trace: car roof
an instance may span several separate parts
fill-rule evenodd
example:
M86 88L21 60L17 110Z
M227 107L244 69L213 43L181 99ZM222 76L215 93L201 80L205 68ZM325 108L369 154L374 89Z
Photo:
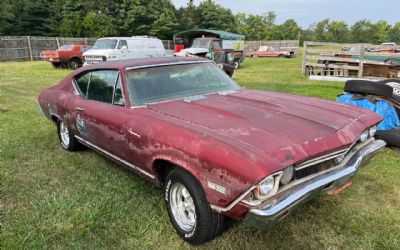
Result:
M163 65L174 64L179 64L209 62L213 62L205 58L201 58L191 57L192 58L184 57L176 57L171 56L167 57L158 57L146 58L134 59L114 60L85 66L76 71L78 74L83 71L101 69L120 69L137 68L157 66Z

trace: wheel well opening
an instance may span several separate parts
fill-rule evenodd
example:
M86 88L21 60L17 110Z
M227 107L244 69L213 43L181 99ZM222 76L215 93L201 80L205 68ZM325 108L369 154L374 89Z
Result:
M82 60L78 57L73 57L68 60L70 62L76 60L74 61L78 61L81 62Z
M57 117L53 115L51 115L51 118L54 123L57 124L59 120L58 117Z
M156 160L153 162L153 166L154 172L156 176L158 185L163 186L165 182L166 178L170 171L176 167L176 165L166 160Z

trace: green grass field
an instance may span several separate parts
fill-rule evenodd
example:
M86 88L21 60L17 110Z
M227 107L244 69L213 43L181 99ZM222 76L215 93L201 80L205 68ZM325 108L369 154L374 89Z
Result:
M68 70L54 69L46 62L20 62L16 63L0 63L0 192L1 196L0 211L1 232L0 249L19 248L33 249L52 248L62 248L183 249L192 247L178 238L167 217L161 190L154 187L132 173L126 171L90 150L74 153L63 151L59 145L55 126L41 116L36 105L36 97L42 89L52 86L68 74ZM386 149L369 164L359 171L350 188L335 196L323 196L303 206L268 231L258 231L247 227L239 222L230 227L221 237L200 247L207 249L356 249L400 249L400 157L391 149ZM301 58L289 59L258 59L246 59L241 69L235 72L234 78L240 85L250 88L280 91L329 99L333 99L343 90L343 83L310 81L300 75Z

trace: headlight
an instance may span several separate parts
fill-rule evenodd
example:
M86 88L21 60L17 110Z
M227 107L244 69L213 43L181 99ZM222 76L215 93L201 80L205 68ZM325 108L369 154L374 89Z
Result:
M360 135L360 140L361 142L365 142L368 138L369 134L369 132L370 131L366 130Z
M294 173L294 167L292 166L288 166L290 167L285 168L283 171L280 181L281 184L284 185L288 184L292 178Z
M102 56L102 60L104 61L108 61L107 60L106 56Z
M370 128L369 131L369 136L372 137L375 135L377 128L378 127L374 126Z
M275 180L273 176L270 176L265 179L259 184L259 192L260 196L266 196L270 194L274 187L275 181Z

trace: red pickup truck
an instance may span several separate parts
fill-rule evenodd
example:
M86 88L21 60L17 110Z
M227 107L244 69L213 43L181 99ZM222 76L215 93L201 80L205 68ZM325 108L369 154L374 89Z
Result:
M46 61L51 62L54 67L67 67L74 70L82 66L83 62L82 54L91 47L87 45L62 45L59 49L55 50L46 50L41 52L40 55L41 58Z

